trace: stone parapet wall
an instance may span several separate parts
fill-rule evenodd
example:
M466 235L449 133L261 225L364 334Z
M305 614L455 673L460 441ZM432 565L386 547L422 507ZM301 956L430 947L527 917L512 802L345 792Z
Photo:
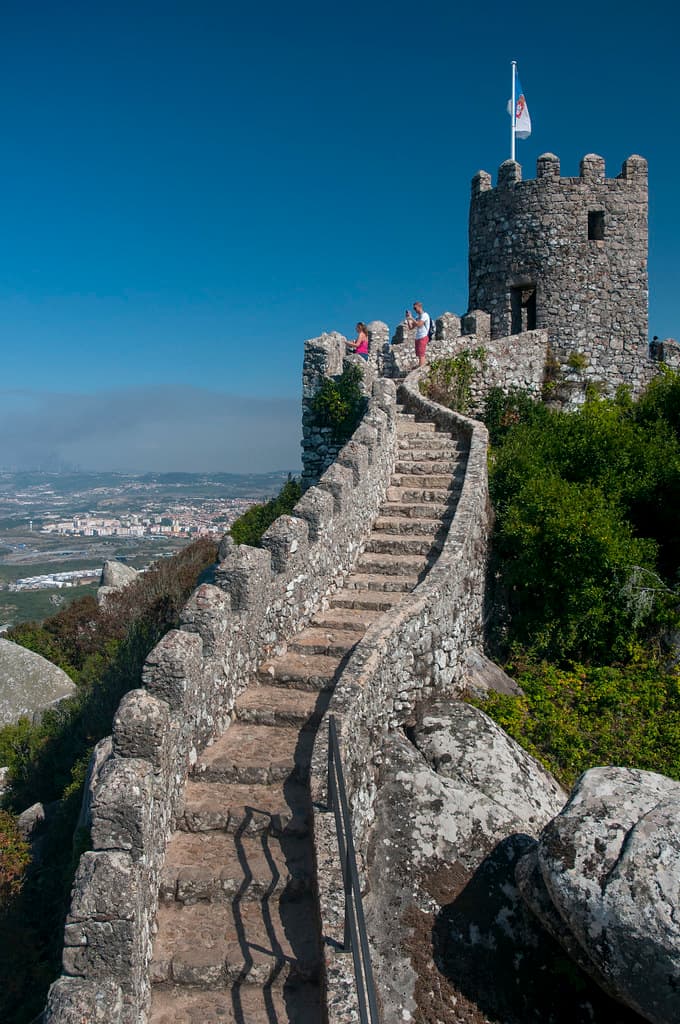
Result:
M395 465L395 384L390 381L376 381L362 422L315 487L308 488L291 515L278 518L264 535L262 549L223 543L215 583L200 585L183 610L180 628L169 632L148 656L143 673L144 688L125 695L114 719L112 756L103 768L92 806L92 850L81 856L64 935L63 975L50 989L45 1024L79 1024L83 1020L123 1024L145 1024L150 996L149 966L160 876L167 840L182 809L182 796L187 774L202 747L229 726L234 702L263 660L286 649L287 640L303 628L356 562L389 483Z
M422 370L413 372L401 386L399 395L409 411L432 422L470 445L465 478L455 515L439 558L422 583L396 607L375 620L353 652L333 694L327 714L336 716L345 776L353 819L355 845L361 859L365 853L364 845L373 816L382 741L387 732L408 723L419 700L435 691L439 694L456 691L465 648L481 641L486 555L491 522L487 472L488 435L485 426L427 400L417 389ZM327 716L318 732L312 759L312 794L322 932L326 941L325 960L328 1022L332 1024L358 1019L351 955L336 950L343 940L344 900L333 815L323 810L327 799Z

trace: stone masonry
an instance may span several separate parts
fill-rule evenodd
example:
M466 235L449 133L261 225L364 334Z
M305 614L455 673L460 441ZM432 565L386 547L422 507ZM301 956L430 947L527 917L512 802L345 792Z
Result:
M499 167L497 186L492 188L490 175L482 170L473 178L469 228L469 307L491 313L492 337L499 338L534 328L547 329L554 354L566 371L580 368L589 382L600 384L610 395L620 383L631 385L636 393L654 372L648 352L647 301L647 162L640 156L629 156L617 178L606 178L603 158L590 154L582 158L579 178L560 178L560 159L548 152L537 159L536 179L523 181L520 164L508 160Z

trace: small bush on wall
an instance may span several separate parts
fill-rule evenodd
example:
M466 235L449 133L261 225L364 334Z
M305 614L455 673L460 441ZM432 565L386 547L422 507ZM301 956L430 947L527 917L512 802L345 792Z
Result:
M427 397L460 413L467 413L470 407L472 394L472 382L484 369L486 362L486 353L483 347L463 350L454 357L436 360L432 363L428 374L420 385L420 390Z
M362 370L358 365L350 364L343 369L342 374L336 378L326 378L310 404L317 428L330 428L333 441L343 445L351 436L359 424L366 407L366 399L361 390Z

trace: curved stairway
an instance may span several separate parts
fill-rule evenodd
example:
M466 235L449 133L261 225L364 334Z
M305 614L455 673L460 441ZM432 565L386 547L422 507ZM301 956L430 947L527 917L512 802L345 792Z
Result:
M151 1024L319 1024L323 1018L318 983L322 955L314 890L313 857L307 777L315 733L345 662L371 622L413 590L436 559L454 513L465 470L466 453L452 437L400 411L397 424L398 458L387 496L354 572L330 601L330 605L290 642L286 654L261 665L256 677L236 701L233 725L201 755L186 785L184 819L168 844L153 951Z

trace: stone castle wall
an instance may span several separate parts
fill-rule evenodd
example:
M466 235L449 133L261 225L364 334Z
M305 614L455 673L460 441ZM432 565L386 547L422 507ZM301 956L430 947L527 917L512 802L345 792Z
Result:
M224 542L214 584L202 584L183 609L180 628L169 632L148 656L143 673L144 688L130 692L123 699L114 718L112 755L102 769L92 808L91 849L80 858L64 935L63 975L51 988L45 1020L50 1024L75 1024L83 1019L118 1024L144 1024L150 996L149 968L154 920L166 841L182 811L182 793L188 772L204 744L229 726L233 704L263 659L285 650L286 642L309 621L356 561L393 472L395 457L395 385L389 381L375 382L363 421L316 486L308 488L291 516L282 516L266 531L261 549Z
M540 398L544 384L549 351L548 332L544 330L534 330L499 338L492 337L490 314L480 310L473 310L461 318L451 313L445 313L435 319L435 335L428 344L427 357L430 364L446 359L451 359L464 352L471 353L475 371L470 386L471 398L469 412L478 416L483 410L486 397L492 388L500 388L506 392L518 389ZM397 328L391 344L382 354L380 369L384 376L399 379L413 371L419 365L414 348L415 332L402 323Z
M620 384L630 384L637 393L653 375L647 340L647 163L641 156L628 157L618 178L606 178L603 158L591 154L582 159L579 178L560 178L560 162L554 154L545 154L537 160L536 180L522 181L520 165L510 160L501 165L495 189L487 172L480 172L473 178L469 225L469 307L491 313L492 338L514 335L530 327L547 330L554 355L567 373L578 368L584 383L597 383L609 394Z
M488 494L487 461L488 436L485 426L427 400L419 392L418 381L423 371L415 370L401 385L398 396L410 412L436 423L438 427L458 438L469 450L465 479L454 518L438 560L420 586L372 624L353 652L332 695L328 713L336 716L356 848L360 857L366 856L365 842L373 818L381 751L386 731L403 726L412 716L416 703L430 693L456 693L464 651L471 645L481 643L486 557L491 518ZM329 1022L355 1020L356 998L351 956L334 951L334 944L343 942L344 900L333 813L326 813L328 744L326 718L317 734L312 761L312 793L322 934L327 938L325 961Z

